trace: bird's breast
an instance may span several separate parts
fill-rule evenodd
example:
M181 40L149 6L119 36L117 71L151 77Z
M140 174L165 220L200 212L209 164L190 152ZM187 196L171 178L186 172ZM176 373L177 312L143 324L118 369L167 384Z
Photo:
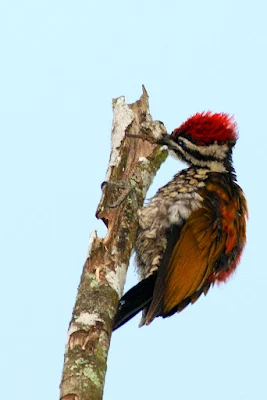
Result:
M135 247L136 253L137 268L141 279L143 279L158 269L167 245L167 238L168 230L174 225L182 227L192 212L200 207L202 200L203 200L199 192L205 185L205 181L207 177L207 170L197 169L193 168L179 172L168 184L161 188L148 204L138 210L139 228Z

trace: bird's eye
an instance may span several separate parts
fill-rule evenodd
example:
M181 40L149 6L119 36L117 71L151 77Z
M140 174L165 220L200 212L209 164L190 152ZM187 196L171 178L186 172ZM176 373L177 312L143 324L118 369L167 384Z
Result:
M181 147L183 148L184 146L184 142L180 139L178 139L177 144Z

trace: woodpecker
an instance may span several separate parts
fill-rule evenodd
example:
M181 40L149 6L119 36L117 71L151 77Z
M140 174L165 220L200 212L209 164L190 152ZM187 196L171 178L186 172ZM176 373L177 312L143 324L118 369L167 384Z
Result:
M188 164L188 168L181 171L166 185L160 189L147 205L138 210L139 226L135 245L136 261L140 282L126 293L121 299L114 322L114 331L142 310L143 311L140 326L149 324L157 317L168 317L183 310L186 306L195 302L202 294L206 295L210 288L216 283L225 282L235 270L241 256L246 240L247 203L242 190L236 182L236 177L232 162L232 150L238 138L237 126L232 116L224 113L213 113L209 111L195 114L170 134L164 134L158 143L167 146L169 151L179 159Z

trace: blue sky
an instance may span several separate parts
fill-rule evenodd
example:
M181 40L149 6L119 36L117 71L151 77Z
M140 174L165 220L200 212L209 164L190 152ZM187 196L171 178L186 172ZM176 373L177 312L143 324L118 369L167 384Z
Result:
M234 160L239 182L247 196L250 214L247 247L237 272L227 285L215 288L193 306L167 320L156 319L151 326L138 329L138 317L116 332L112 338L104 400L159 399L264 399L267 394L266 371L267 358L266 289L267 272L265 259L266 239L266 175L267 49L266 6L264 1L149 1L59 1L0 0L0 114L1 222L0 235L1 245L0 260L2 273L0 299L2 305L1 344L1 396L7 400L25 396L29 400L57 399L67 331L91 231L97 229L99 236L105 236L105 227L93 217L101 194L100 185L104 179L110 151L111 99L124 94L130 103L141 95L141 85L145 84L150 96L150 106L153 117L164 122L169 132L195 112L209 110L233 113L239 125L240 137L234 153ZM153 182L149 197L184 165L169 158ZM133 285L137 279L131 264L126 287Z

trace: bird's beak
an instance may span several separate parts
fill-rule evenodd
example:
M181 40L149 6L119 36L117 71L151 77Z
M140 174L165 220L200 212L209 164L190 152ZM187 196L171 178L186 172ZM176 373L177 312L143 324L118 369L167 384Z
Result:
M173 150L174 148L174 143L173 139L172 139L170 134L164 133L161 138L157 142L157 144L161 145L165 145L167 146L169 150Z

